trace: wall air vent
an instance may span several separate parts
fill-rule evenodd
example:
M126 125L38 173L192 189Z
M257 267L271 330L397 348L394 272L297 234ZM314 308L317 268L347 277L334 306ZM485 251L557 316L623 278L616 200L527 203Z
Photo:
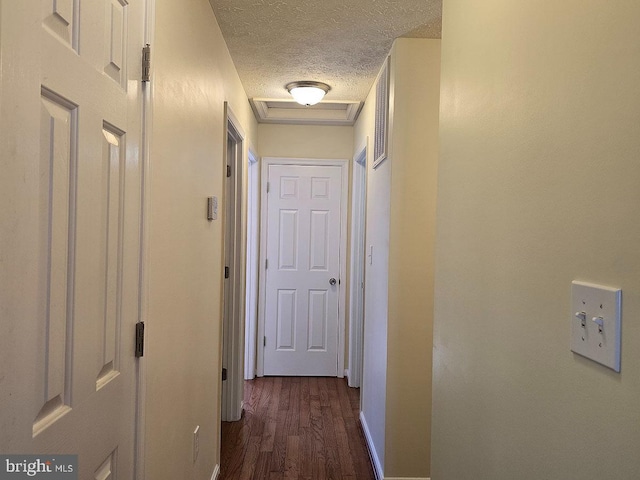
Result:
M389 101L390 65L389 57L387 57L376 81L375 127L374 146L374 157L373 168L375 168L383 162L387 157L388 153L387 149L388 145L389 113Z

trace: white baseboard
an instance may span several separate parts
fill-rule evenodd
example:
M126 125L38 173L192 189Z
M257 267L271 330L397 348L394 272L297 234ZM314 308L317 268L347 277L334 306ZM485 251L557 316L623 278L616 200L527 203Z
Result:
M361 410L360 415L360 419L366 442L368 451L376 479L377 480L431 480L427 477L384 477L384 473L377 454L375 450L372 438L363 412Z
M383 470L381 465L376 451L373 442L364 414L361 410L360 415L360 419L368 450L374 472L377 480L385 480Z
M216 464L213 471L211 478L211 480L217 480L220 472L220 468L219 464Z

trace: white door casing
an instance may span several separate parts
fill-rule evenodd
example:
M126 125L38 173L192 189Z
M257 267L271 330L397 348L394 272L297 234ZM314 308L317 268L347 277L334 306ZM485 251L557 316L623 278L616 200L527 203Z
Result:
M342 376L344 343L344 290L341 286L341 280L344 276L346 201L347 161L319 161L264 159L263 176L262 263L266 268L261 279L263 296L260 307L260 332L264 339L258 369L260 375L301 375Z
M225 269L228 273L228 278L223 278L223 310L222 365L228 375L222 383L221 421L236 421L241 419L244 387L244 330L245 308L246 266L246 241L243 241L243 225L246 220L243 212L244 172L244 145L245 133L236 117L225 101L225 116L227 120L227 144L226 155L228 168L224 196L225 213L224 222L224 255Z
M258 282L259 248L259 167L258 158L251 148L248 153L247 196L247 249L246 284L245 331L245 380L255 379L256 369L257 324L258 308Z
M0 449L1 453L79 454L79 478L133 480L136 414L136 361L134 355L134 332L140 309L140 234L142 186L140 56L143 40L145 2L129 0L47 0L30 2L0 1L1 15L0 156L2 175L0 179L1 224L0 255L0 287L3 333L0 337Z
M351 214L352 218L350 258L351 262L350 276L349 303L349 368L348 383L350 387L359 388L362 375L363 345L365 260L366 181L367 169L368 136L363 146L358 150L353 162L352 205Z

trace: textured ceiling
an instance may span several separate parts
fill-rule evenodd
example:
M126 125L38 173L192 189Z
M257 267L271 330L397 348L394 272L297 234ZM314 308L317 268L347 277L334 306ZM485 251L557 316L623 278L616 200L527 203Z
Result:
M394 39L400 37L441 38L441 0L209 0L212 6L247 94L249 98L266 98L281 99L290 98L284 87L289 82L299 80L317 80L328 84L333 88L326 97L326 101L353 100L364 100Z

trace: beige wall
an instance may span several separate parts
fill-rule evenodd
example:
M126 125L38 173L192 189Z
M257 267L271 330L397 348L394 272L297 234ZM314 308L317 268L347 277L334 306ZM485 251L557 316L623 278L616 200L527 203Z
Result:
M432 332L433 319L436 195L438 156L438 138L440 81L440 40L397 39L391 54L394 101L393 125L390 158L392 164L390 208L388 322L387 387L385 455L385 475L394 477L423 478L429 476L430 464Z
M260 156L267 157L314 158L321 159L351 159L354 151L353 140L353 127L345 126L283 125L279 124L259 124L258 129L259 142L258 149Z
M155 38L153 42L153 124L151 144L148 294L146 366L147 370L146 409L146 478L156 480L191 479L208 480L219 460L220 332L222 229L221 219L209 223L206 218L206 197L212 194L223 200L223 149L225 141L224 104L226 100L247 133L249 142L255 144L257 128L245 95L209 4L206 0L190 0L179 2L156 0ZM200 426L199 460L192 464L192 435L196 424ZM221 200L219 218L225 208Z
M640 471L640 324L637 320L640 307L640 160L640 2L622 2L541 0L533 3L490 0L462 2L444 0L441 118L441 157L439 178L436 274L432 479L436 480L637 479ZM622 370L620 374L571 353L569 346L570 321L570 285L574 278L623 288Z
M362 413L377 457L385 477L428 478L430 473L431 362L436 190L438 155L440 40L398 39L394 44L391 54L391 76L389 158L376 168L372 167L373 158L368 159L367 221L366 248L373 247L373 264L366 264L364 359L362 395ZM360 144L368 134L373 139L375 95L371 92L356 127L356 144Z

